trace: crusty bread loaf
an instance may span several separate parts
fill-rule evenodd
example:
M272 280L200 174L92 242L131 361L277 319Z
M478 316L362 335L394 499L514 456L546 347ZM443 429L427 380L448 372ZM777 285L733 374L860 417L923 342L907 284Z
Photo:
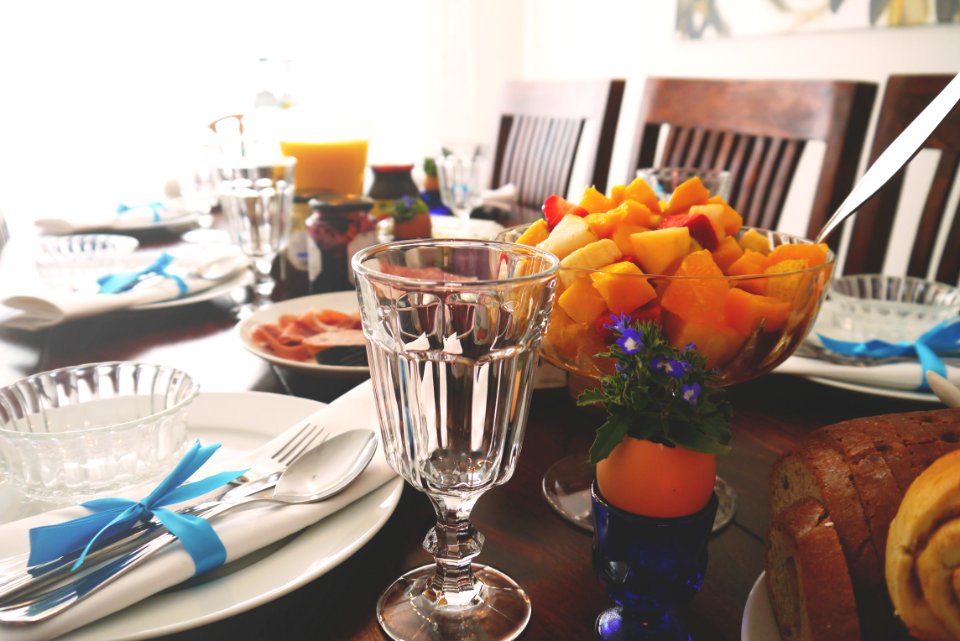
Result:
M857 616L850 616L856 609L853 589L836 529L821 503L814 498L804 498L785 509L772 524L768 533L766 563L768 575L767 583L775 611L779 613L778 620L782 641L848 641L861 638Z
M848 571L857 605L847 616L858 619L864 639L892 639L904 635L892 613L883 572L889 528L905 491L918 474L943 454L960 447L960 410L936 410L873 417L843 422L815 431L775 463L771 473L769 500L773 531L786 525L781 521L789 508L809 497L821 503L835 527L845 563L843 568L837 567L834 572ZM816 595L807 594L805 602L795 604L802 612L789 612L790 604L774 603L778 621L814 620L803 609L830 607L815 602ZM768 551L768 582L797 580L774 574L783 571L784 563L772 563L780 553ZM850 621L833 623L849 628Z

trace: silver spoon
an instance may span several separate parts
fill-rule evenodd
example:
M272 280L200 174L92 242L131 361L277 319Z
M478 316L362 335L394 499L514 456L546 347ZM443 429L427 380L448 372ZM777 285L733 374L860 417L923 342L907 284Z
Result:
M960 74L957 74L940 93L901 133L883 152L868 169L836 211L822 228L817 237L816 243L823 242L838 226L858 209L899 171L913 156L960 99Z
M237 501L214 501L196 516L208 519L239 507L259 502L272 502L286 504L314 503L331 497L341 492L368 466L377 448L377 438L371 430L359 429L343 433L306 452L292 463L280 476L272 495L265 497L251 497ZM64 585L37 593L19 602L0 608L0 622L10 624L25 624L43 621L69 609L87 597L115 581L176 540L175 535L165 532L156 538L121 556L90 569Z
M937 373L932 371L927 371L926 376L926 380L931 389L942 402L949 408L956 408L960 407L960 388L959 388Z

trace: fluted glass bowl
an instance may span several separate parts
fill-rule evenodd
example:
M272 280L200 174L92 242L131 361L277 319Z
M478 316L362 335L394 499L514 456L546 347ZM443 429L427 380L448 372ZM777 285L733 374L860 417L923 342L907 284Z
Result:
M691 343L707 358L707 365L717 370L720 384L729 385L749 380L768 372L788 358L802 342L814 322L830 280L835 260L834 252L829 252L825 263L804 269L766 275L736 276L717 276L621 275L617 277L637 282L638 287L650 284L657 296L633 317L642 318L647 310L657 309L656 317L669 341L680 348ZM561 298L564 290L577 280L590 277L600 271L568 268L561 265L557 294L550 325L541 345L541 355L551 363L574 374L593 379L613 372L613 359L601 358L595 354L606 350L614 338L605 326L610 324L609 312L602 314L592 322L577 322L564 311ZM755 311L749 323L733 323L725 317L724 293L735 288L775 298L770 314ZM769 241L770 249L787 244L809 244L814 241L781 232L754 229ZM663 295L671 289L689 302L683 315L669 311L678 305L661 305ZM506 230L498 237L502 240L515 241L527 227L521 226ZM743 227L737 238L754 228Z
M28 498L61 503L74 502L116 491L122 488L159 479L169 472L184 449L188 408L198 393L198 386L187 373L170 367L134 362L106 362L59 369L34 375L0 389L0 456L8 481Z
M118 270L123 266L124 259L135 251L139 246L139 241L134 237L115 234L78 234L63 236L41 238L35 258L35 266L42 282L49 287L60 289L83 290L95 290L97 278Z
M838 278L832 283L828 296L831 312L830 327L824 327L824 332L832 337L857 342L877 339L889 342L912 341L942 321L957 317L960 312L960 289L954 286L915 277L877 274L856 274Z

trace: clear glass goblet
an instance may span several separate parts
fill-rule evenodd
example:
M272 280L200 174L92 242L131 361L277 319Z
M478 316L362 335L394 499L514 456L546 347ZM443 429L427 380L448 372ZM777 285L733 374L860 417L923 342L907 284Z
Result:
M219 178L218 195L232 242L237 245L250 260L254 277L252 299L238 309L238 316L243 317L268 304L275 285L271 272L274 260L285 244L293 209L295 157L282 157L274 160L262 160L242 158L218 168Z
M512 477L524 435L540 341L548 323L559 262L551 253L514 244L465 240L408 240L374 247L356 253L353 262L384 449L390 466L415 488L427 494L436 512L437 524L424 539L424 548L435 556L435 564L417 568L402 576L383 593L377 605L378 620L388 637L410 641L446 639L497 641L516 638L524 629L532 612L527 594L512 579L494 568L473 563L484 541L470 522L470 512L481 494Z
M482 193L485 162L482 146L476 145L468 145L452 149L445 147L436 162L441 198L444 204L451 209L460 222L460 228L465 231L470 227L470 215L473 209L482 205Z

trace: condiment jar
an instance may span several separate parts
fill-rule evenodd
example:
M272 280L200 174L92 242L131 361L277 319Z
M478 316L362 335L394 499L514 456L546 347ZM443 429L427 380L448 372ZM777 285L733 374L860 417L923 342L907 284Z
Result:
M373 180L367 195L374 200L373 217L379 219L391 215L393 202L404 196L419 197L419 190L412 176L413 164L406 164L402 165L372 165Z
M311 255L308 266L311 292L316 293L352 289L353 283L350 261L354 253L362 248L376 243L375 222L370 214L374 204L371 199L353 195L314 198L309 202L312 212L305 225L315 250Z

